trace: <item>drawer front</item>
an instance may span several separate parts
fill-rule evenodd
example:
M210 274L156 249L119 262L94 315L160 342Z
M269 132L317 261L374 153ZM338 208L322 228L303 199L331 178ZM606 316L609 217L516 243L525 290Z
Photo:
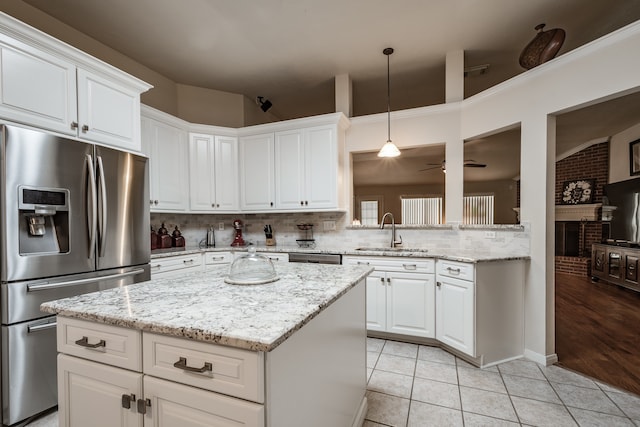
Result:
M148 333L143 333L143 373L165 379L249 400L260 403L264 403L264 353L232 348L209 343L198 342L184 339Z
M63 353L114 366L141 372L142 368L142 344L141 331L74 319L58 316L57 335L57 351Z
M201 269L202 263L202 254L197 254L169 257L151 260L151 273L154 274L163 273L178 270L189 270L191 271Z
M437 272L437 276L443 276L456 278L469 281L474 281L474 264L470 263L466 263L453 261L443 260L438 260L436 264Z
M230 252L206 252L204 255L205 261L205 265L229 264L233 262L233 254Z
M435 273L435 264L434 259L428 258L419 258L397 257L393 258L389 257L370 257L348 256L343 256L343 264L350 265L368 265L374 267L376 271L418 272L421 273Z
M260 252L257 254L263 255L270 259L273 263L287 263L289 262L289 258L288 253L282 253L264 252Z

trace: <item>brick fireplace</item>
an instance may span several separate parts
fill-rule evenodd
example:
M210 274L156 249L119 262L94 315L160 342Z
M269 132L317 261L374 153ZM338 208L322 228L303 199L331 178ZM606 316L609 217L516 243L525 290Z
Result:
M604 142L592 145L557 162L556 167L555 199L556 203L556 250L555 265L556 271L581 276L590 276L590 268L591 244L601 242L603 227L601 209L603 186L608 182L609 166L609 142ZM595 189L592 199L592 204L584 205L561 205L562 187L564 182L581 179L595 179Z

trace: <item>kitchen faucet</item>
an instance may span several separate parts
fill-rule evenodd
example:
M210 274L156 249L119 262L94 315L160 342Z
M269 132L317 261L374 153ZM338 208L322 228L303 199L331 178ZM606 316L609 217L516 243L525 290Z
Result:
M385 221L386 217L389 216L391 217L391 221L392 231L390 247L394 248L398 245L402 245L402 238L400 235L400 240L396 240L396 233L395 222L393 214L390 212L386 212L383 216L381 220L381 224L380 229L384 229Z

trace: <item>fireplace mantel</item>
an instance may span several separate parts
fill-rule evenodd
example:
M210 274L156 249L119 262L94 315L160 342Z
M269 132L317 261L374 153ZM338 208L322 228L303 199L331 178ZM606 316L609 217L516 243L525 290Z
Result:
M599 203L593 204L565 205L555 205L555 221L596 221L601 219L598 213L603 204ZM517 213L519 218L520 208L512 208Z
M555 210L556 221L596 221L600 219L598 214L602 204L600 203L593 204L565 205L556 205Z

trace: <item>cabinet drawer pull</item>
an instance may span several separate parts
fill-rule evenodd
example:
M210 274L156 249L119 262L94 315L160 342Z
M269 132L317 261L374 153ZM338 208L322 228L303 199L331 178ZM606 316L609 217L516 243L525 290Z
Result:
M460 268L457 268L447 267L447 271L450 273L455 274L460 274L461 271Z
M370 265L370 262L357 261L357 265Z
M151 265L150 268L153 269L159 269L157 270L161 269L162 265L161 264L157 264L155 265Z
M417 264L403 264L403 268L407 270L416 270L417 268Z
M205 362L203 367L199 368L191 367L187 366L187 359L184 357L179 357L179 361L178 361L173 364L174 367L190 372L201 373L208 372L206 371L212 372L212 363L209 362Z
M183 262L185 265L188 264L193 264L194 262L194 260L192 259L188 259L190 260L183 260Z
M215 256L211 258L213 262L214 261L223 261L224 259L224 257L223 256L215 257Z
M75 344L86 348L90 348L93 349L101 347L106 347L106 343L105 340L101 340L97 343L93 344L89 344L88 342L88 338L87 336L83 336L82 338L76 341L75 340Z

